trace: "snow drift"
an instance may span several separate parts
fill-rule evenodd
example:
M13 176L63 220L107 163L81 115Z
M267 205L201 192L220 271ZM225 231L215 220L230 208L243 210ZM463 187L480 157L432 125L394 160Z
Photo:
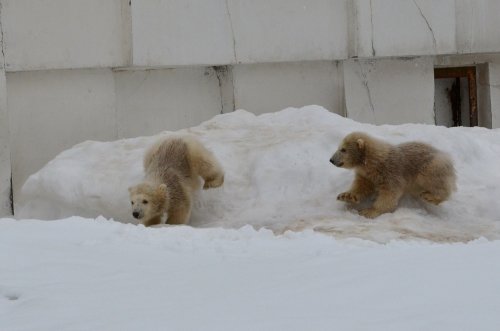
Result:
M193 227L212 227L239 228L247 224L257 228L267 227L277 233L293 230L311 229L341 237L357 237L382 242L397 238L422 238L433 241L467 241L482 237L490 239L500 238L500 175L498 168L500 161L500 131L481 128L449 128L416 124L375 126L356 122L329 112L319 106L309 106L299 109L288 109L278 112L257 116L242 110L218 116L198 126L178 132L196 135L217 156L226 171L225 182L222 188L200 192L196 197L191 222ZM23 218L57 219L75 215L92 218L102 215L124 223L135 222L131 216L127 188L143 178L142 157L146 149L157 139L174 133L164 132L156 136L125 139L113 142L85 142L63 152L27 180L19 197L16 216ZM415 140L426 142L450 154L454 160L458 178L458 190L448 202L436 207L406 197L394 213L383 215L374 220L368 220L345 208L344 204L336 201L337 194L347 189L353 178L352 171L336 168L328 160L343 137L353 131L362 131L393 143Z

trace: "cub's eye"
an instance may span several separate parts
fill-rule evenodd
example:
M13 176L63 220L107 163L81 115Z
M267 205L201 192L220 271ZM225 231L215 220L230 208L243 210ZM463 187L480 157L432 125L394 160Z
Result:
M143 200L142 203L144 204L148 204L148 201L147 200Z
M347 149L343 148L340 150L342 153L346 152L346 150Z
M134 205L134 201L131 201L131 205Z

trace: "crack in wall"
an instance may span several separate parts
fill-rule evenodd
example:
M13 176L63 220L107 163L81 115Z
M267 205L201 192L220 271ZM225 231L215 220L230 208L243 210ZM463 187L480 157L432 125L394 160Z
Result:
M376 56L376 52L374 46L374 30L373 17L372 0L370 0L370 14L371 32L371 41L372 55L375 56Z
M235 106L234 93L234 86L233 81L232 70L230 66L216 66L212 67L216 74L218 81L220 97L221 110L221 114L230 112L234 111Z
M3 6L1 0L0 3L0 29L1 47L1 51L3 59L3 66L4 70L6 70L6 66L5 49L5 41L4 36L3 21L2 16L3 10Z
M432 36L433 42L433 47L435 52L437 52L437 43L432 27L431 27L429 22L423 13L421 9L418 5L416 1L417 0L413 0L414 5L417 7L421 16L424 20Z
M14 215L14 205L13 188L13 183L12 174L11 172L10 183L10 189L9 196L10 210L12 215Z
M237 63L236 44L236 40L234 30L233 23L231 15L229 8L229 4L228 1L230 0L225 0L226 12L227 15L229 20L232 38L233 46L233 52L234 62Z
M224 103L222 87L222 81L224 73L221 71L225 70L223 68L223 66L214 66L213 69L215 72L216 76L218 80L219 89L220 101L221 111L220 109L220 114L223 114L224 112Z
M375 113L375 111L371 93L368 83L368 76L363 67L362 63L358 61L362 78L362 83L366 90L370 107L373 114Z

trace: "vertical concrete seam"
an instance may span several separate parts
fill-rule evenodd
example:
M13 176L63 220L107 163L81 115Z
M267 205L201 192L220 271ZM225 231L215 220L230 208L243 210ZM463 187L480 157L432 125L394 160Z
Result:
M231 90L230 88L231 96L231 101L230 99L231 105L231 111L235 111L236 107L236 103L234 85L235 87L234 83L233 66L227 66L229 78L231 86L230 84Z
M347 118L348 117L347 113L346 96L345 84L344 67L344 61L335 61L336 68L337 70L336 74L339 80L340 83L341 81L341 85L339 88L339 93L341 97L341 100L339 101L339 105L341 108L342 112L342 116L346 117Z
M3 24L3 4L0 0L0 27L1 49L3 60L2 59L3 64L3 68L5 77L5 93L7 88L6 83L6 72L7 66L5 52L5 42ZM13 186L12 163L12 157L10 147L10 142L8 144L9 164L10 168L11 166L10 173L10 184L8 202L10 205L10 211L13 216L14 214L14 203ZM6 118L7 122L7 129L9 126L8 114L7 105L7 93L5 96L5 105L6 109L5 110L7 114ZM9 142L10 140L10 134L6 135Z
M224 112L224 98L222 88L223 88L222 83L223 76L222 78L223 73L221 72L223 69L222 70L222 66L215 66L211 68L215 71L215 72L218 82L219 87L220 107L220 114L223 114Z
M234 63L236 63L238 62L237 58L236 45L236 40L234 30L233 23L229 7L229 3L227 2L230 0L225 0L226 13L228 17L230 26L232 39L233 45L233 51Z
M13 188L13 184L12 173L11 171L10 182L10 192L9 196L10 210L12 215L14 215L14 205Z
M117 71L113 70L111 70L112 77L113 81L113 91L114 95L113 99L114 115L114 133L115 139L122 139L119 135L119 125L118 120L119 122L118 116L119 118L118 109L118 97L117 84L116 79Z
M234 84L233 79L232 71L232 67L227 65L222 66L216 66L212 67L216 74L218 80L220 97L221 107L221 114L231 112L235 110Z

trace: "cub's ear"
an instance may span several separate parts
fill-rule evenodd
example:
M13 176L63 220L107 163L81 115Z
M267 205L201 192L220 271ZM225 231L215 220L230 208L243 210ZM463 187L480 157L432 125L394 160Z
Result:
M129 193L133 193L134 191L134 187L129 187L128 189Z
M166 194L167 192L167 188L166 184L160 184L157 189L157 192L161 194Z
M363 139L361 138L360 138L356 140L357 144L357 145L360 150L363 150L365 147L365 143Z

